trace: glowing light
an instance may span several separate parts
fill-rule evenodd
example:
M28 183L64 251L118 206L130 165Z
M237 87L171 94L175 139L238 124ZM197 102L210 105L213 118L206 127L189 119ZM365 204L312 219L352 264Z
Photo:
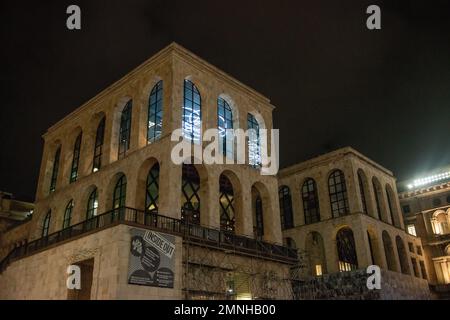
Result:
M432 183L448 179L450 179L450 171L449 171L447 172L446 172L430 176L414 180L414 182L413 183L408 185L407 187L410 189L417 187L418 187Z

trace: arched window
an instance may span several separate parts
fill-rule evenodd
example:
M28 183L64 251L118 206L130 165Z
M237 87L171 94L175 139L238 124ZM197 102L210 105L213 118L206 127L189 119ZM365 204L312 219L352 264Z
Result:
M279 198L280 210L281 224L282 230L293 228L294 225L293 220L293 215L292 202L291 195L289 187L285 186L281 186L279 189Z
M62 229L66 229L66 228L70 227L72 215L73 207L74 207L73 200L71 200L67 205L65 211L63 222L63 226Z
M74 182L77 180L78 176L78 171L80 155L81 147L82 133L80 133L77 137L77 138L74 145L73 154L73 155L70 178L70 183Z
M431 219L431 223L433 230L434 234L438 235L442 235L450 233L449 221L448 214L441 210L439 210L434 213Z
M163 110L163 81L161 80L154 86L151 92L149 100L148 111L148 117L147 128L148 126L147 135L147 143L151 143L154 142L160 138L162 134Z
M355 242L353 233L351 229L346 227L341 229L337 234L336 238L340 272L350 271L358 269L358 263Z
M372 180L373 190L374 188L374 194L376 205L376 212L379 220L382 220L381 209L380 199L381 195L381 188L379 183L377 179L374 177Z
M367 205L366 201L365 190L364 185L365 177L362 176L364 175L363 173L360 169L358 172L358 178L360 194L362 205L363 212L364 214L368 214Z
M389 213L390 213L391 221L392 225L397 225L396 221L394 218L394 205L392 202L391 191L389 186L385 186L387 187L385 189L387 198Z
M42 237L47 237L49 233L50 224L51 218L51 209L46 215L43 222L42 233Z
M302 197L303 205L305 220L305 224L309 224L321 221L320 220L320 213L318 195L315 181L309 177L304 183L302 187Z
M396 239L396 243L399 259L400 263L401 271L403 274L410 274L410 270L408 260L408 258L403 241L400 237L401 236L397 236Z
M258 192L254 204L254 209L255 215L254 213L255 221L255 238L258 240L262 240L264 235L264 225L263 212L262 199Z
M59 168L60 157L61 151L61 147L58 147L54 157L52 173L50 187L50 192L54 192L56 190L56 186Z
M87 207L86 215L86 219L90 219L98 215L98 191L96 187L91 193L88 200Z
M160 168L159 163L155 163L150 170L147 177L146 186L146 192L145 209L147 213L153 213L158 214L159 190L159 180Z
M183 116L182 120L183 126L183 132L184 138L191 142L191 143L200 144L201 140L201 97L199 92L196 86L192 82L188 80L184 80L184 93Z
M223 174L219 178L220 192L219 202L220 208L220 224L221 230L232 232L236 231L235 230L235 220L234 197L234 192L233 187L229 179Z
M388 270L395 271L397 271L397 267L396 260L395 256L391 239L389 235L386 231L383 231L382 236L383 243L386 259Z
M345 176L341 170L335 170L330 176L328 181L329 187L329 193L332 213L334 217L338 217L349 214L349 207L346 187Z
M181 201L182 205L181 212L182 220L187 223L192 224L200 224L200 178L198 173L194 165L188 164L183 164L182 175L182 197Z
M94 150L94 155L92 172L96 172L101 168L102 162L102 157L104 140L105 124L105 117L103 117L99 124L97 128L96 135Z
M121 116L119 136L119 140L118 157L120 159L124 158L126 154L130 147L131 126L132 112L132 100L129 100L126 104L122 112Z
M227 157L232 159L234 158L234 154L233 150L234 146L234 136L231 132L227 131L233 129L233 114L230 106L224 99L219 97L218 100L218 106L217 110L218 114L218 120L219 142L219 147L223 154Z
M325 255L325 248L323 239L320 233L312 231L308 233L306 237L305 249L308 254L306 259L309 264L310 274L312 276L321 276L327 273L327 267Z
M255 117L249 113L247 117L248 137L248 146L249 164L255 168L261 167L261 152L260 131L260 127L258 122Z
M114 220L118 216L122 216L123 213L124 215L126 203L126 196L127 180L125 176L126 175L121 175L121 176L118 180L115 186L113 196L113 214L112 219Z

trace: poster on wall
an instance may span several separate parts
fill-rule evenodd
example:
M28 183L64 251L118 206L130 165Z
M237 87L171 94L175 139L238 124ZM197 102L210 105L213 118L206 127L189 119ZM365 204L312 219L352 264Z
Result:
M175 236L148 230L131 229L131 236L130 253L128 275L128 284L167 288L174 288L174 282L175 248Z

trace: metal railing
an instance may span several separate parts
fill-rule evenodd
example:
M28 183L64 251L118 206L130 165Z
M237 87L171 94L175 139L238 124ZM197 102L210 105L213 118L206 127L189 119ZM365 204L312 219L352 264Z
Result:
M262 241L220 230L192 224L188 224L179 219L169 217L132 208L122 207L94 217L64 229L23 245L15 248L0 262L0 272L4 271L9 264L14 260L18 259L49 247L55 244L77 237L95 230L122 223L129 223L147 227L158 231L167 232L182 236L184 240L214 247L226 250L232 250L240 252L278 260L293 263L297 260L297 251L294 249Z

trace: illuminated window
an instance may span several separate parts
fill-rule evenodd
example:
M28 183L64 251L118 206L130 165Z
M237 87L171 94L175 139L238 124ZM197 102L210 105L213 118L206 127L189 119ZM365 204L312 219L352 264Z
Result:
M71 165L70 183L74 182L77 180L78 176L78 171L80 155L82 134L80 133L77 138L75 142L73 153L72 166Z
M154 142L160 138L162 134L163 110L163 81L159 81L153 88L150 95L148 109L148 116L147 143L151 143Z
M323 272L322 274L322 265L318 264L320 265L316 265L315 268L316 272L316 276L322 276Z
M346 215L349 213L349 207L346 186L345 178L343 172L339 170L335 170L329 177L329 192L331 208L333 216L334 218Z
M219 97L218 100L218 106L217 110L218 114L218 121L219 141L219 145L220 149L225 156L232 159L234 158L233 148L234 146L234 134L226 130L233 130L233 114L230 106L224 99Z
M249 134L248 141L248 145L249 163L252 167L257 168L261 167L261 154L260 131L260 127L258 122L252 114L248 114L247 118L248 136Z
M438 211L433 214L433 215L431 222L434 233L434 234L438 235L442 235L450 233L450 230L447 215L444 211Z
M60 157L61 151L61 147L59 147L56 152L54 157L52 173L50 187L50 192L54 192L56 190L56 186L59 168Z
M146 188L146 199L145 204L146 212L151 213L158 213L159 190L159 180L160 168L157 162L150 170L147 177Z
M42 233L42 237L47 237L49 233L50 224L51 218L51 211L48 211L47 215L45 217L43 224Z
M132 112L132 100L129 100L126 104L121 114L120 128L119 135L119 141L118 158L121 159L125 157L126 153L130 147L131 126Z
M339 268L340 272L343 272L355 270L358 268L358 264L355 244L353 232L350 228L343 228L336 234L337 252L338 250Z
M407 231L410 235L417 236L415 226L414 224L409 224L411 225L407 225Z
M309 224L321 221L320 220L320 213L319 202L316 184L314 180L309 177L304 183L302 187L302 195L303 207L305 219L305 224Z
M279 196L280 212L281 224L282 230L293 228L294 225L293 220L293 216L292 201L289 187L285 186L281 186L279 189Z
M101 168L102 162L103 145L104 141L105 121L105 117L103 117L99 124L97 128L96 135L94 150L93 168L92 169L93 172L96 172Z
M235 220L234 197L234 192L233 187L230 181L226 176L222 174L219 179L220 189L219 187L220 193L219 199L220 211L220 224L221 230L232 232L236 231L235 230Z
M184 99L182 120L183 128L183 132L184 138L191 142L191 143L200 144L201 140L201 116L202 118L201 109L201 97L199 92L196 86L192 82L188 80L184 80Z
M73 206L74 208L73 200L71 200L66 207L63 222L63 229L70 227L71 220L72 216Z
M90 219L98 215L98 192L96 187L91 193L89 197L87 206L86 217L88 219Z

